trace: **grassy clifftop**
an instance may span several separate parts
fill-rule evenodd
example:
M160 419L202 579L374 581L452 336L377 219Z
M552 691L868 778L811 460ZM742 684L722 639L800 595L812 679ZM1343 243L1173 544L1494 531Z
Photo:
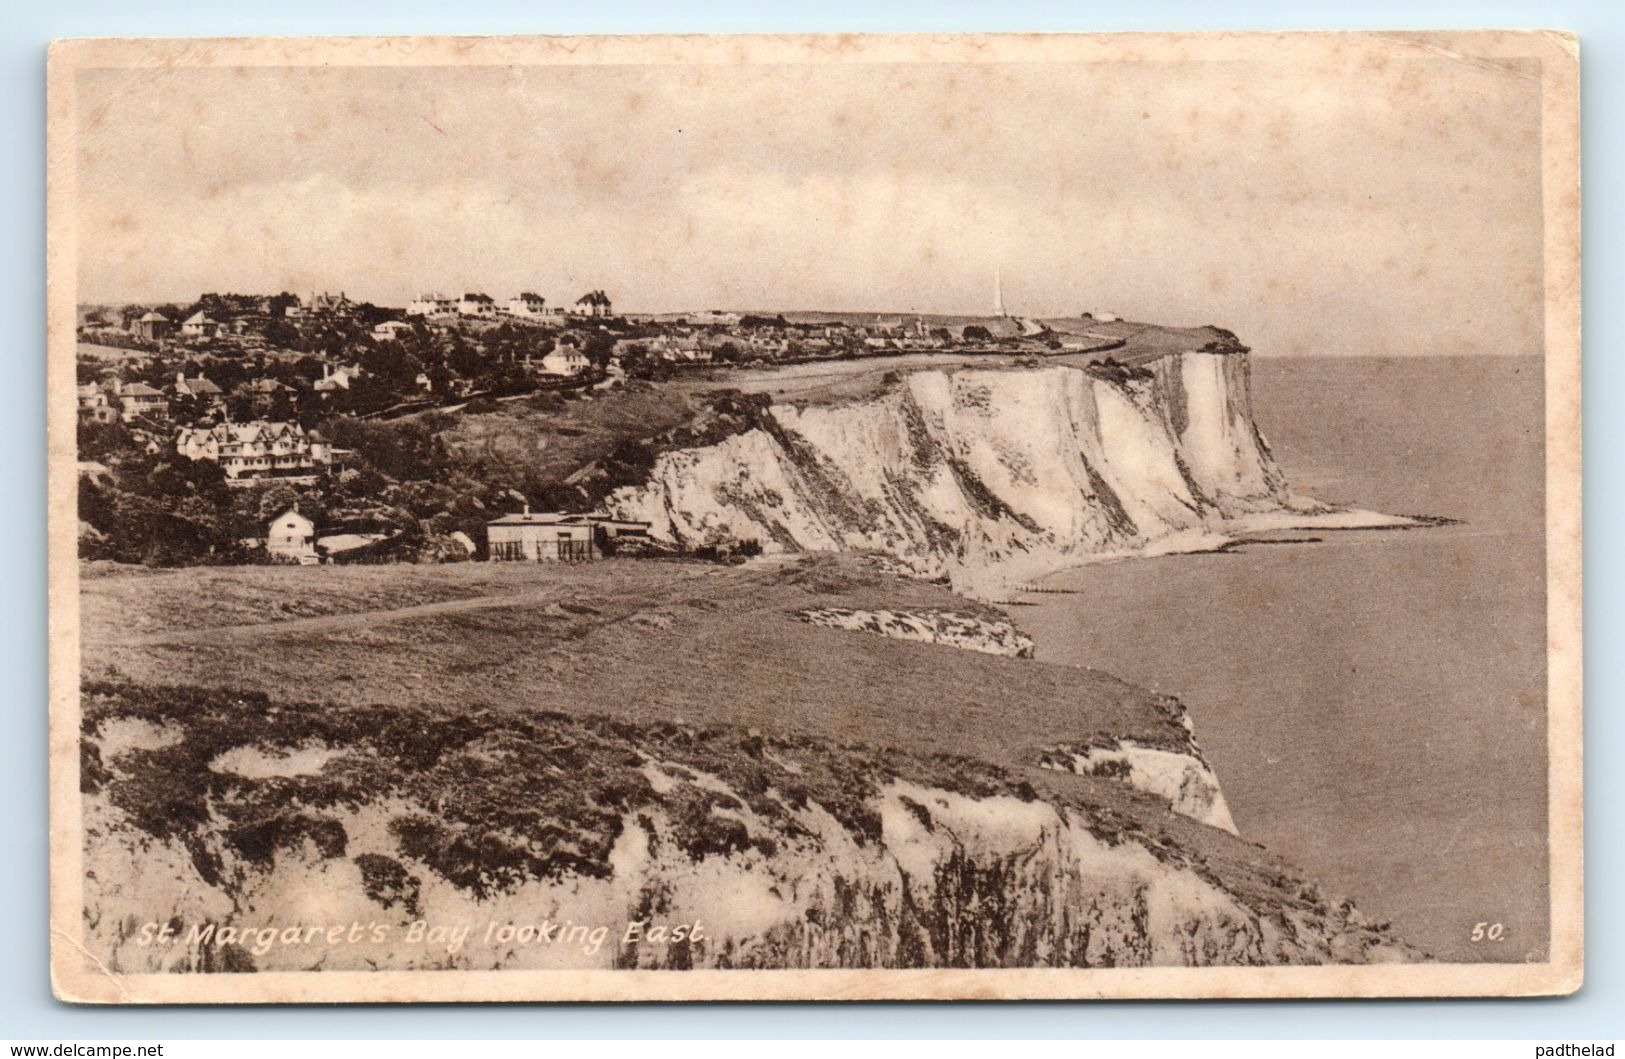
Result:
M503 709L611 716L631 721L737 725L917 751L963 753L995 761L1036 761L1033 747L1100 736L1177 749L1188 744L1178 704L1102 673L810 625L798 616L808 607L947 612L1002 619L1002 613L887 570L881 560L863 556L819 554L734 568L687 562L620 560L571 567L512 564L461 564L440 567L196 569L97 576L84 582L85 673L93 679L115 674L145 683L185 683L351 703L391 702L453 712L477 704Z

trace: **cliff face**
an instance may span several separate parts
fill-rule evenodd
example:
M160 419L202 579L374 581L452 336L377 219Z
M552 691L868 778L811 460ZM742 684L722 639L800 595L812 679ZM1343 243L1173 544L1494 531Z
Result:
M766 425L709 447L663 454L645 486L617 491L609 505L624 516L651 521L656 535L690 547L755 538L769 551L873 549L892 554L918 575L950 575L957 587L975 589L1018 582L1067 565L1105 556L1210 547L1252 524L1308 523L1331 509L1291 494L1252 418L1247 354L1195 352L1163 356L1143 367L1055 366L1026 370L967 369L908 373L873 398L837 405L771 408Z
M477 712L446 721L413 709L285 704L221 693L106 685L87 687L85 781L87 822L86 916L90 951L112 972L391 968L1113 966L1366 962L1415 958L1414 950L1231 835L1180 820L1083 772L1037 789L1003 768L965 758L923 757L750 732Z

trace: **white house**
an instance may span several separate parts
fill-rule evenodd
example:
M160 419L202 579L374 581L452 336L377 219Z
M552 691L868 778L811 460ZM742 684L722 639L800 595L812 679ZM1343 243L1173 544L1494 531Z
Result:
M531 319L538 319L546 316L547 312L544 298L532 292L524 292L509 300L507 304L507 312L511 315Z
M468 292L463 294L456 304L456 312L463 316L486 317L495 316L497 311L494 299L484 293L474 292Z
M610 297L601 289L589 292L576 300L574 309L575 315L599 318L612 316L612 303Z
M406 322L397 320L391 320L376 324L372 330L372 336L375 340L384 341L391 341L398 340L403 332L411 333L412 325Z
M306 565L315 565L319 560L316 546L315 525L294 506L273 519L267 529L266 550L274 559Z
M438 293L424 293L409 303L406 310L408 314L436 318L444 318L457 315L457 301Z
M544 356L539 363L544 374L562 376L573 376L586 370L591 362L574 346L559 346Z
M184 336L193 337L212 338L217 334L219 326L217 322L208 317L203 311L199 310L184 321L181 326L181 332Z
M363 374L362 369L354 365L342 365L335 369L331 364L323 363L323 377L314 384L313 390L319 394L331 394L339 390L349 390L352 382Z

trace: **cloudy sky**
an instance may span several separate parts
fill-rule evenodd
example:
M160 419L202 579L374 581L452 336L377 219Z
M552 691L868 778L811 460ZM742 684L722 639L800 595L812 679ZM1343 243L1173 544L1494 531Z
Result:
M79 138L80 299L89 303L188 299L203 291L336 290L387 305L428 290L536 291L556 302L602 286L630 312L720 308L989 312L997 269L1017 313L1058 316L1098 307L1137 320L1228 325L1263 354L1538 352L1541 326L1539 84L1529 70L1419 56L1380 64L1269 65L1253 62L713 66L347 67L82 72Z

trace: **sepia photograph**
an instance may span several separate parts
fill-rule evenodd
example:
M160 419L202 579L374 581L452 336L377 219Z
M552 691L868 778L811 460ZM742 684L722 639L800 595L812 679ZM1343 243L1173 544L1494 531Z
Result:
M55 43L48 70L52 976L59 999L93 1003L1494 996L1567 994L1582 983L1578 43L1562 32L111 39Z

